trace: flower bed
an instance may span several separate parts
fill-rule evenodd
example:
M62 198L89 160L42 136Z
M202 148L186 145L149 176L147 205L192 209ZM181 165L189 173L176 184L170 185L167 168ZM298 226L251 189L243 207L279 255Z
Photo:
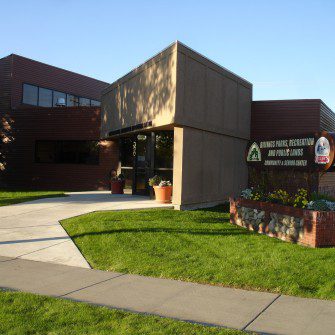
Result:
M230 222L248 229L287 241L313 247L322 247L335 246L335 211L318 211L299 208L272 203L240 198L236 199L230 198Z

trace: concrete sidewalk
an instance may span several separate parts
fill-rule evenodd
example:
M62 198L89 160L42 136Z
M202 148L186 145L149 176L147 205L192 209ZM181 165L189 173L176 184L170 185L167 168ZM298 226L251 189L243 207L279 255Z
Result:
M307 299L260 292L249 291L154 278L95 270L5 257L0 257L0 287L86 302L136 312L152 314L184 320L268 334L306 335L319 334L325 335L334 334L335 324L335 302L312 299Z
M0 207L0 255L3 256L20 258L55 263L88 268L90 267L62 226L58 221L68 218L100 210L120 210L165 207L171 207L171 205L162 205L146 197L127 195L113 195L106 191L93 191L91 192L80 192L68 193L69 197L48 198L7 206Z

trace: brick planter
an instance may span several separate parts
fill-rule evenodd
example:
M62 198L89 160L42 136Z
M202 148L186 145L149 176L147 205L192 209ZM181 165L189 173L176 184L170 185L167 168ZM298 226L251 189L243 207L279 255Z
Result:
M262 202L240 198L236 199L230 198L230 222L248 229L287 241L313 247L324 247L335 246L335 212L326 212L309 210L265 202Z

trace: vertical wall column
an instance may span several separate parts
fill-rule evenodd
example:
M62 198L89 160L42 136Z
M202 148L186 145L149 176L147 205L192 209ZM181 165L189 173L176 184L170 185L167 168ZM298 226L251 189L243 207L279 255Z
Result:
M174 165L173 174L174 178L173 183L173 203L177 209L189 209L203 207L210 207L228 200L228 196L237 196L247 185L247 168L244 156L247 140L210 132L188 127L174 127Z
M182 184L183 180L182 176L183 170L183 145L184 129L181 127L174 127L174 138L173 161L173 197L172 202L179 210L179 207L182 203Z

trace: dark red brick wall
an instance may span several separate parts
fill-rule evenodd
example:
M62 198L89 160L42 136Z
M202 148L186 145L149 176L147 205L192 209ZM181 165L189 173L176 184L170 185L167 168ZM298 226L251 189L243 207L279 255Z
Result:
M335 132L335 113L322 101L321 100L320 109L320 130L325 131L331 132Z
M258 232L266 234L272 237L280 237L275 234L269 232L268 225L271 219L270 213L276 213L280 215L285 215L300 218L304 220L303 230L304 232L303 236L299 239L298 243L304 245L314 247L324 247L335 246L335 212L326 212L314 211L288 206L239 198L240 199L234 199L230 198L230 222L234 224L238 224L238 216L237 207L241 206L254 209L265 212L266 225ZM251 226L248 229L253 230Z
M292 100L256 101L252 102L251 117L251 139L277 137L301 135L320 131L320 116L321 100L314 99L316 100Z
M5 149L5 144L4 144L7 140L9 135L8 132L8 128L11 122L10 114L11 100L11 57L9 56L4 58L0 59L0 188L3 183L3 166L6 154Z
M108 86L108 83L97 80L92 78L59 68L16 55L11 55L12 69L12 83L11 100L12 108L18 107L22 101L22 87L23 83L27 83L76 95L97 100L101 100L101 91Z
M5 113L9 111L11 106L11 57L9 56L4 58L0 59L0 117L3 117Z
M322 100L318 99L302 99L300 100L287 100L255 101L252 102L251 117L251 139L258 139L260 138L267 139L286 136L294 136L317 132L324 130L334 132L335 130L335 113L324 104ZM295 172L295 179L289 178L283 182L282 188L290 192L294 192L300 187L306 188L311 192L319 191L319 192L331 195L335 195L335 173L329 172L322 176L317 173L312 174L310 185L306 185L306 179L303 173ZM285 173L278 171L276 173L279 177ZM249 174L249 181L251 179Z
M100 136L100 108L94 107L48 108L37 108L23 108L13 111L11 116L13 120L11 132L14 139L8 146L7 164L4 173L6 187L60 190L93 190L109 188L109 173L111 169L116 169L118 165L118 143L111 141L100 141L100 165L61 164L35 163L35 140L98 140Z

